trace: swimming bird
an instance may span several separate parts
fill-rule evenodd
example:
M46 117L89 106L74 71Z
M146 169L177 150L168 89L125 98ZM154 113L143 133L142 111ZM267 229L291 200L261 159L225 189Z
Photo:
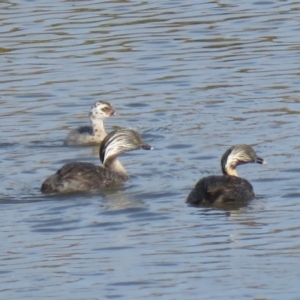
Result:
M218 176L214 175L205 177L200 179L188 196L186 201L191 205L212 206L218 206L226 204L231 204L249 201L255 197L252 185L246 179L238 177L236 169L238 165L254 162L260 164L265 164L266 162L260 157L256 153L251 146L243 144L234 145L225 152L221 159L221 165L223 176Z
M76 129L71 130L67 136L64 141L64 145L95 145L100 144L106 135L103 123L104 119L109 117L115 115L115 112L112 107L108 102L102 101L96 101L91 108L89 115L92 126L82 126Z
M113 187L121 185L125 181L129 179L129 176L117 157L122 153L139 149L150 150L153 148L143 141L140 136L139 133L131 129L119 129L108 134L101 144L99 154L103 166L99 166L86 162L75 162L67 163L54 174L52 175L44 181L41 187L41 192L46 193L57 193L82 192L94 192L99 191L105 188Z

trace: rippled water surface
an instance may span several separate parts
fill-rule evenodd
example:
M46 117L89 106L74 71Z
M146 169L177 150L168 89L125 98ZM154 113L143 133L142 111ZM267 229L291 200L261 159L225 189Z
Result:
M1 89L0 194L1 222L0 299L253 299L300 299L299 277L300 235L299 138L300 118L300 4L296 1L81 1L19 1L0 2L1 37L0 54ZM107 132L116 126L135 128L154 147L154 151L136 151L120 157L132 179L123 188L105 196L92 194L45 196L38 191L42 181L67 161L99 162L96 147L63 147L62 143L69 130L77 126L88 124L88 112L92 103L104 99L112 104L118 115L106 120ZM229 146L237 143L252 144L260 156L267 160L267 165L246 165L239 168L239 174L252 182L257 196L247 207L231 210L188 207L185 198L198 179L206 175L220 173L220 157Z

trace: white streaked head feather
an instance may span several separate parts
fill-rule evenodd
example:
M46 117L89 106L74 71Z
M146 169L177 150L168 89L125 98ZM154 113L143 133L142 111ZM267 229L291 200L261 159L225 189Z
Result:
M152 147L143 142L139 134L135 131L131 129L119 129L108 134L102 143L100 149L100 158L104 165L105 165L108 160L115 157L124 152L128 152L134 150L142 148L148 150Z
M237 145L233 146L229 149L226 151L221 160L221 163L223 172L228 170L232 170L236 168L237 165L242 164L253 162L256 162L262 164L266 162L261 158L257 156L257 155L251 146L243 144L240 145Z

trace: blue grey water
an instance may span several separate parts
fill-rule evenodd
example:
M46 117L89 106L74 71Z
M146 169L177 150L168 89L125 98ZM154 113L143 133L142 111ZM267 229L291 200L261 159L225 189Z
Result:
M299 1L236 1L232 0L184 1L142 1L10 0L0 2L0 85L1 89L0 194L0 299L296 299L300 299L300 226L299 141L300 115L300 7ZM135 151L120 158L132 178L124 187L107 195L85 195L43 196L39 190L42 181L67 161L86 161L98 164L97 147L62 147L63 140L71 128L87 124L89 107L97 100L109 101L119 114L105 121L107 132L118 126L134 128L154 147L154 151ZM238 172L253 184L257 197L246 207L229 210L189 207L184 199L200 177L220 173L220 157L228 147L237 143L249 143L269 163L263 166L252 164L239 167Z

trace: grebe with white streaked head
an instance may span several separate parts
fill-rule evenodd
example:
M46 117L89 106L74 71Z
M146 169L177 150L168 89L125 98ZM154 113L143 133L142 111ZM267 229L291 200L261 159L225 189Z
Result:
M119 154L139 149L152 150L151 146L142 141L140 134L131 129L119 129L108 134L101 144L99 154L103 166L98 166L91 163L83 162L75 162L66 164L54 174L47 178L43 183L40 190L44 193L58 193L81 192L95 192L105 188L112 187L120 185L129 178L124 168L117 158Z
M115 115L115 112L112 107L108 102L102 101L95 102L90 111L89 115L92 126L83 126L73 130L67 136L64 141L64 145L95 145L100 144L106 135L103 123L104 119L109 117Z
M214 175L205 177L200 179L188 196L186 201L191 205L212 206L216 206L249 201L255 197L252 185L245 179L238 177L236 170L237 165L255 162L261 164L267 164L262 158L258 157L253 148L248 145L241 144L233 146L226 151L222 157L221 161L221 165L223 176L216 176Z

